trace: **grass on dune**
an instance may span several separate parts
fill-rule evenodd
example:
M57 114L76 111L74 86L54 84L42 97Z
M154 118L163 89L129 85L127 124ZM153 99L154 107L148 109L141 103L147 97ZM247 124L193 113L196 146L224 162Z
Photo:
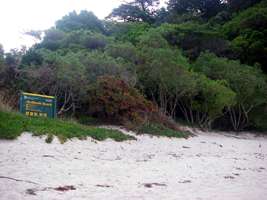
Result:
M66 141L68 139L74 138L85 139L86 137L90 137L96 140L102 141L108 138L110 138L116 141L121 141L133 139L135 138L131 136L126 135L119 131L115 130L111 130L89 126L85 126L77 123L58 119L39 118L35 117L31 118L18 113L12 112L4 112L0 111L0 139L14 139L21 135L21 133L26 132L30 132L37 136L42 135L46 135L48 136L46 140L48 142L52 142L53 136L57 136L62 142Z
M186 132L179 131L173 130L162 125L153 123L147 123L138 129L138 133L141 134L147 134L155 136L163 136L171 138L188 138L189 136L190 135Z

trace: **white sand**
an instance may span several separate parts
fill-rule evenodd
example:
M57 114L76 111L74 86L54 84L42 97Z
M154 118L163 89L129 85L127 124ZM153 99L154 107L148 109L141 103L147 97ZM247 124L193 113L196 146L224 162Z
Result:
M267 199L267 138L257 137L250 135L245 135L239 138L228 135L198 133L198 136L188 139L174 139L139 136L137 141L129 141L120 143L109 140L97 143L89 139L85 141L73 140L61 145L57 140L50 144L46 144L44 139L33 137L29 134L24 134L15 141L0 141L0 200L121 200L202 200L262 200ZM76 190L62 192L52 189L61 186L74 186Z

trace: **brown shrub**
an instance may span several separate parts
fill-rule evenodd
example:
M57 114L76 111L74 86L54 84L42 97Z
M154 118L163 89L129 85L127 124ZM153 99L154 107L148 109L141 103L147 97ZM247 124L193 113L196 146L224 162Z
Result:
M10 100L10 96L8 96L6 92L0 91L0 111L11 111L14 106L11 105L14 103L14 102Z
M121 124L126 124L130 123L135 124L142 124L146 122L151 114L157 111L157 107L151 102L145 99L135 88L131 87L125 82L122 80L117 79L111 76L105 76L98 78L97 83L92 86L89 90L89 113L97 117Z

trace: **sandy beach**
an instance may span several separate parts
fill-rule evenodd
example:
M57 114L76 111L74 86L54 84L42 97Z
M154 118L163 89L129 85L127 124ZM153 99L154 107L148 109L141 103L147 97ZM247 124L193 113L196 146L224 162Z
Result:
M205 133L198 131L195 137L187 139L176 139L152 137L146 135L138 136L136 141L116 142L109 140L102 142L97 142L90 139L82 141L76 139L70 140L62 145L56 138L51 145L44 142L46 138L32 137L29 133L25 133L15 141L0 141L0 200L101 200L206 200L263 200L267 198L267 138L257 137L250 134L244 134L240 136L229 134Z

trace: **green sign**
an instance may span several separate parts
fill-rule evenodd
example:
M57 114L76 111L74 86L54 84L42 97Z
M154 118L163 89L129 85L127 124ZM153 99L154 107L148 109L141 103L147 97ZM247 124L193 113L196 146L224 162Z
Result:
M56 116L56 98L52 96L41 95L37 94L27 93L22 93L20 97L20 112L28 116L39 116L44 117L55 118Z

